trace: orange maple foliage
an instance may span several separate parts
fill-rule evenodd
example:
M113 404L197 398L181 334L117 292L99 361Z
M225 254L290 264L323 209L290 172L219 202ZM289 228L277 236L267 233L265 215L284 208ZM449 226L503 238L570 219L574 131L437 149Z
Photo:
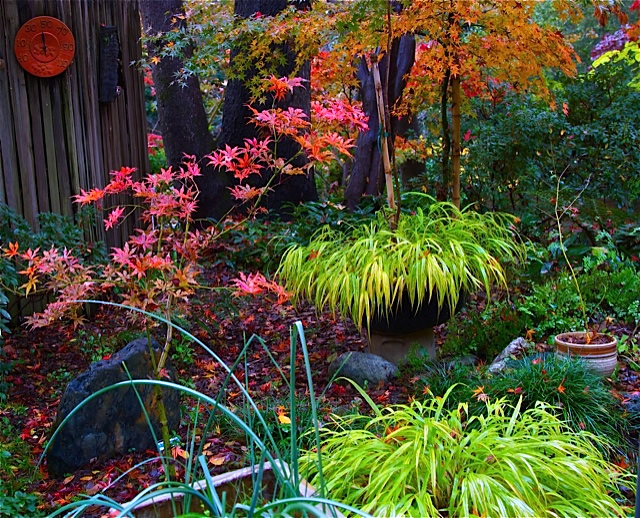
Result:
M415 0L400 14L394 27L394 34L411 33L420 35L415 64L407 86L411 93L399 109L404 112L414 112L425 102L435 102L440 93L438 88L447 70L455 77L461 77L464 92L467 97L481 96L490 97L497 86L504 84L515 90L529 89L546 98L551 96L543 76L543 70L548 67L554 67L569 75L575 74L578 57L564 36L553 27L546 27L534 21L533 14L536 3L511 0L470 1L466 0ZM560 18L576 18L580 16L577 4L569 0L558 0L553 3Z

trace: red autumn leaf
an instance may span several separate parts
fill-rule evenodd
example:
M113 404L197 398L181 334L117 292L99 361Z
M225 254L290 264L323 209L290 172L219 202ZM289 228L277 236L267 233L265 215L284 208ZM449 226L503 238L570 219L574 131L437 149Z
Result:
M269 382L263 383L265 384L260 385L259 389L263 392L269 392L271 389L271 383Z
M18 255L19 244L17 242L13 243L10 242L8 246L10 247L8 249L4 249L5 256L9 258L12 258Z
M111 228L121 219L124 213L124 207L116 207L108 216L105 221L105 229L109 230Z
M104 191L100 189L92 189L87 192L80 188L81 194L73 196L73 201L82 205L84 205L98 201L102 199L104 195Z
M389 390L386 390L384 393L379 395L375 398L378 403L388 403L390 399L390 394Z
M346 395L348 391L346 387L339 385L335 384L332 388L332 392L337 396L342 396Z
M619 457L613 462L622 469L627 469L630 465L627 458L623 457ZM640 0L637 1L640 2Z

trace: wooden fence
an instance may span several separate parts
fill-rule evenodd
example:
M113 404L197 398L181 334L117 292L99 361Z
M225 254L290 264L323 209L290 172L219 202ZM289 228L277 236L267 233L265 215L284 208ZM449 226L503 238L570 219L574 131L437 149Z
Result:
M0 202L8 204L37 229L37 213L50 212L72 215L76 209L70 199L82 189L102 188L108 180L110 171L125 165L138 168L141 173L148 171L144 88L141 71L134 65L141 58L140 21L137 0L0 0ZM34 16L55 16L67 25L75 36L76 50L74 60L68 69L60 75L52 78L38 78L24 71L17 61L13 50L15 36L21 25ZM114 66L105 62L104 41L113 40L117 41L115 59L117 88L112 88L113 96L105 102L104 66ZM106 234L100 222L91 230L91 237L103 240L110 246L122 244L132 229L132 221Z

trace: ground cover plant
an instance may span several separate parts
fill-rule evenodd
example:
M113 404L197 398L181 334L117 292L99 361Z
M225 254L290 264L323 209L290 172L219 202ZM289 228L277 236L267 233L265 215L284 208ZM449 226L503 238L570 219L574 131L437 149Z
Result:
M487 402L502 398L510 405L520 404L522 410L533 408L539 401L551 405L549 411L556 414L575 433L585 430L607 440L598 444L611 459L622 456L635 457L635 439L640 421L637 412L628 410L601 377L589 371L579 359L560 358L549 352L543 352L518 360L511 361L503 372L492 374L481 368L461 364L455 361L437 363L428 367L419 377L419 385L439 397L449 392L447 408L451 409L460 403L468 404L470 414L484 414Z

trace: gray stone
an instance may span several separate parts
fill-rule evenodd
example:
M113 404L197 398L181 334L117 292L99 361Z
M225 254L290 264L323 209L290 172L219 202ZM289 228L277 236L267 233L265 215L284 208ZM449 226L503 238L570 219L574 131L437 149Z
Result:
M634 418L640 415L640 395L633 393L626 393L622 393L625 402L624 405L626 409Z
M420 330L409 333L386 333L377 332L372 330L369 334L369 341L368 352L380 356L385 359L400 367L406 365L410 357L422 357L426 360L428 359L435 360L436 356L436 350L433 327Z
M348 352L340 355L329 365L329 376L331 377L337 373L337 376L351 379L361 386L367 382L370 384L376 385L381 381L386 383L398 374L398 367L392 363L377 355L369 353L359 352Z
M136 389L143 402L158 438L160 434L158 414L153 393L154 389L151 385L137 385L135 390L131 386L108 391L92 400L75 413L59 432L47 453L47 464L49 473L56 478L82 467L94 459L103 460L134 450L156 449L152 434L136 393ZM101 389L122 381L129 381L129 376L123 367L125 363L132 379L153 379L153 367L146 337L133 341L110 358L92 364L89 369L70 382L60 402L54 429L58 427L64 418L81 402ZM177 429L180 421L179 392L175 390L163 389L163 397L170 431ZM177 381L174 369L168 363L166 369L171 381ZM161 346L153 339L154 352L157 360L160 356Z
M448 370L452 369L458 365L472 367L476 365L479 361L478 357L472 354L456 357L449 361L446 365Z
M522 358L530 347L529 343L526 339L519 337L510 342L493 361L488 368L488 372L494 374L502 371L506 368L508 360L514 358Z

